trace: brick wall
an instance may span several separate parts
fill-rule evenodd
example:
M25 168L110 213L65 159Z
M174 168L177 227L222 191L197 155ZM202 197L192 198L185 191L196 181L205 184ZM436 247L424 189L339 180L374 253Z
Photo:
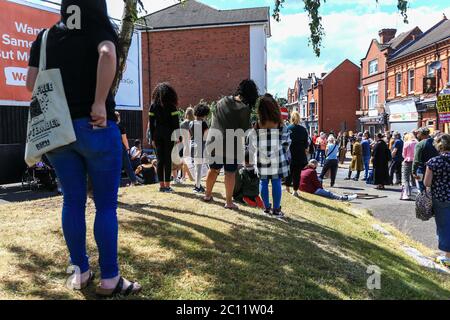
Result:
M201 100L214 101L225 95L233 94L240 81L250 77L250 30L249 26L209 28L187 30L151 32L142 34L143 87L144 99L144 132L147 127L147 117L150 100L150 93L157 83L167 81L175 87L179 96L179 105L182 109L195 104ZM150 50L150 76L149 71L148 54ZM150 49L148 45L148 37L150 41Z
M359 108L360 104L360 93L358 89L360 82L360 68L348 60L346 60L332 72L325 77L322 81L323 85L322 100L319 106L319 130L328 132L332 130L337 133L343 129L344 125L346 126L346 131L352 130L356 130L357 119L356 112Z
M361 110L366 111L369 109L368 101L369 99L369 92L368 87L373 84L378 83L378 106L376 106L380 108L384 105L385 99L385 80L386 62L385 51L381 51L378 46L375 39L373 40L370 47L366 58L361 60L361 75L363 88L361 92ZM378 59L378 72L372 75L369 75L369 62Z
M388 100L399 98L411 97L423 94L423 78L425 77L427 70L427 65L437 59L436 54L436 48L432 48L427 52L423 52L419 54L410 56L411 57L398 61L390 62L388 69ZM442 80L440 86L441 90L449 80L450 82L449 75L450 43L447 44L439 48L438 52L440 61L441 61L443 66L442 71ZM407 73L409 69L415 69L415 76L414 83L415 89L413 93L408 92L408 75ZM396 81L395 77L397 73L402 73L402 89L401 95L396 95Z

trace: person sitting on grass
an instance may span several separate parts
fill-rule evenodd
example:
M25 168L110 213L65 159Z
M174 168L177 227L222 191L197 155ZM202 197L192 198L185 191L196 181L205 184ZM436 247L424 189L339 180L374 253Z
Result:
M281 210L282 186L282 179L288 177L290 166L288 159L288 153L291 141L289 132L283 123L279 106L275 99L269 94L267 94L257 100L258 122L255 129L251 134L250 146L252 155L256 157L257 168L260 181L260 193L264 203L264 213L272 216L276 218L283 218L284 214ZM272 185L273 207L271 206L269 198L269 183L271 180Z
M135 139L134 146L131 148L130 153L130 158L133 170L136 170L137 168L140 164L140 159L142 156L142 154L141 141L137 139L136 141Z
M250 155L248 149L245 153L245 166L239 170L236 174L236 182L233 195L234 200L239 203L246 204L252 207L264 208L264 205L259 195L259 185L260 181L258 177L253 164L250 164Z
M323 189L322 184L318 178L317 172L316 170L319 165L319 162L313 158L306 167L301 174L301 180L300 191L304 192L317 195L323 197L336 200L345 201L352 201L356 199L358 195L345 195L343 196L335 194L327 190Z
M157 174L157 161L156 159L150 162L149 158L147 156L143 156L140 161L141 161L141 165L138 166L135 172L135 174L137 178L139 183L147 185L154 184L158 183Z

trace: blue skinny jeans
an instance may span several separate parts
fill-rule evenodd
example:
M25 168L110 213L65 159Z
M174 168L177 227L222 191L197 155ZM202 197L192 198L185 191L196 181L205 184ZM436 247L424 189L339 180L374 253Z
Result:
M272 194L274 205L273 203L273 208L276 209L280 209L281 207L282 189L282 183L281 179L270 179L272 184ZM266 209L272 208L270 203L269 194L269 179L261 179L260 182L260 193Z
M122 145L120 133L116 123L108 120L108 128L94 130L89 123L89 119L78 119L73 121L74 128L77 139L75 143L59 148L47 154L48 158L55 169L62 186L64 199L62 213L62 225L64 236L70 255L71 263L79 268L82 274L90 269L86 246L86 227L85 214L87 195L87 176L91 180L96 211L94 226L94 234L98 249L101 274L102 279L114 278L119 275L117 256L118 246L118 224L117 217L118 191L121 177L122 159Z

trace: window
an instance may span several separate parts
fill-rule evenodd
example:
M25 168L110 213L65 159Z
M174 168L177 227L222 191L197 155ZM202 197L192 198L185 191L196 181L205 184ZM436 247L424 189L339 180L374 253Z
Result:
M302 118L306 118L307 116L307 112L306 112L307 110L306 105L302 105L301 108L301 116Z
M414 69L410 69L409 71L408 69L408 91L409 93L413 93L415 90L415 73Z
M431 64L428 64L427 67L427 77L434 77L435 75L434 69L431 68Z
M378 60L373 60L369 62L369 75L370 75L374 74L378 72Z
M402 91L400 90L402 90L401 85L402 87L402 75L401 73L397 73L396 76L396 95L401 95Z
M314 119L315 115L315 104L314 102L310 102L309 111L309 115L311 119Z
M378 103L378 84L376 84L368 87L368 94L369 92L368 101L368 106L369 110L372 110L376 108Z
M448 63L448 67L447 68L448 72L447 77L448 75L447 82L450 82L450 59L449 57Z

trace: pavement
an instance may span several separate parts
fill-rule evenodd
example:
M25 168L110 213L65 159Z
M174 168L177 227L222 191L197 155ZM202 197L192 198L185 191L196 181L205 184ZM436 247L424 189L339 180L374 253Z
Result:
M56 191L54 192L50 192L41 190L37 191L32 191L26 188L22 187L21 182L16 184L2 185L0 187L0 205L10 203L16 202L29 201L53 197L58 195Z
M392 225L415 240L434 250L437 250L438 242L437 243L436 228L434 218L426 222L417 219L415 215L415 201L404 201L400 200L401 186L386 186L386 190L376 190L374 185L369 185L362 181L345 181L344 179L348 174L348 164L345 164L339 169L334 188L328 188L329 184L329 180L324 180L324 188L337 193L344 194L353 194L358 193L368 195L361 199L359 198L351 203L353 205L360 208L368 209L372 212L374 217L381 221ZM361 178L364 176L362 172ZM320 167L317 172L320 172Z

